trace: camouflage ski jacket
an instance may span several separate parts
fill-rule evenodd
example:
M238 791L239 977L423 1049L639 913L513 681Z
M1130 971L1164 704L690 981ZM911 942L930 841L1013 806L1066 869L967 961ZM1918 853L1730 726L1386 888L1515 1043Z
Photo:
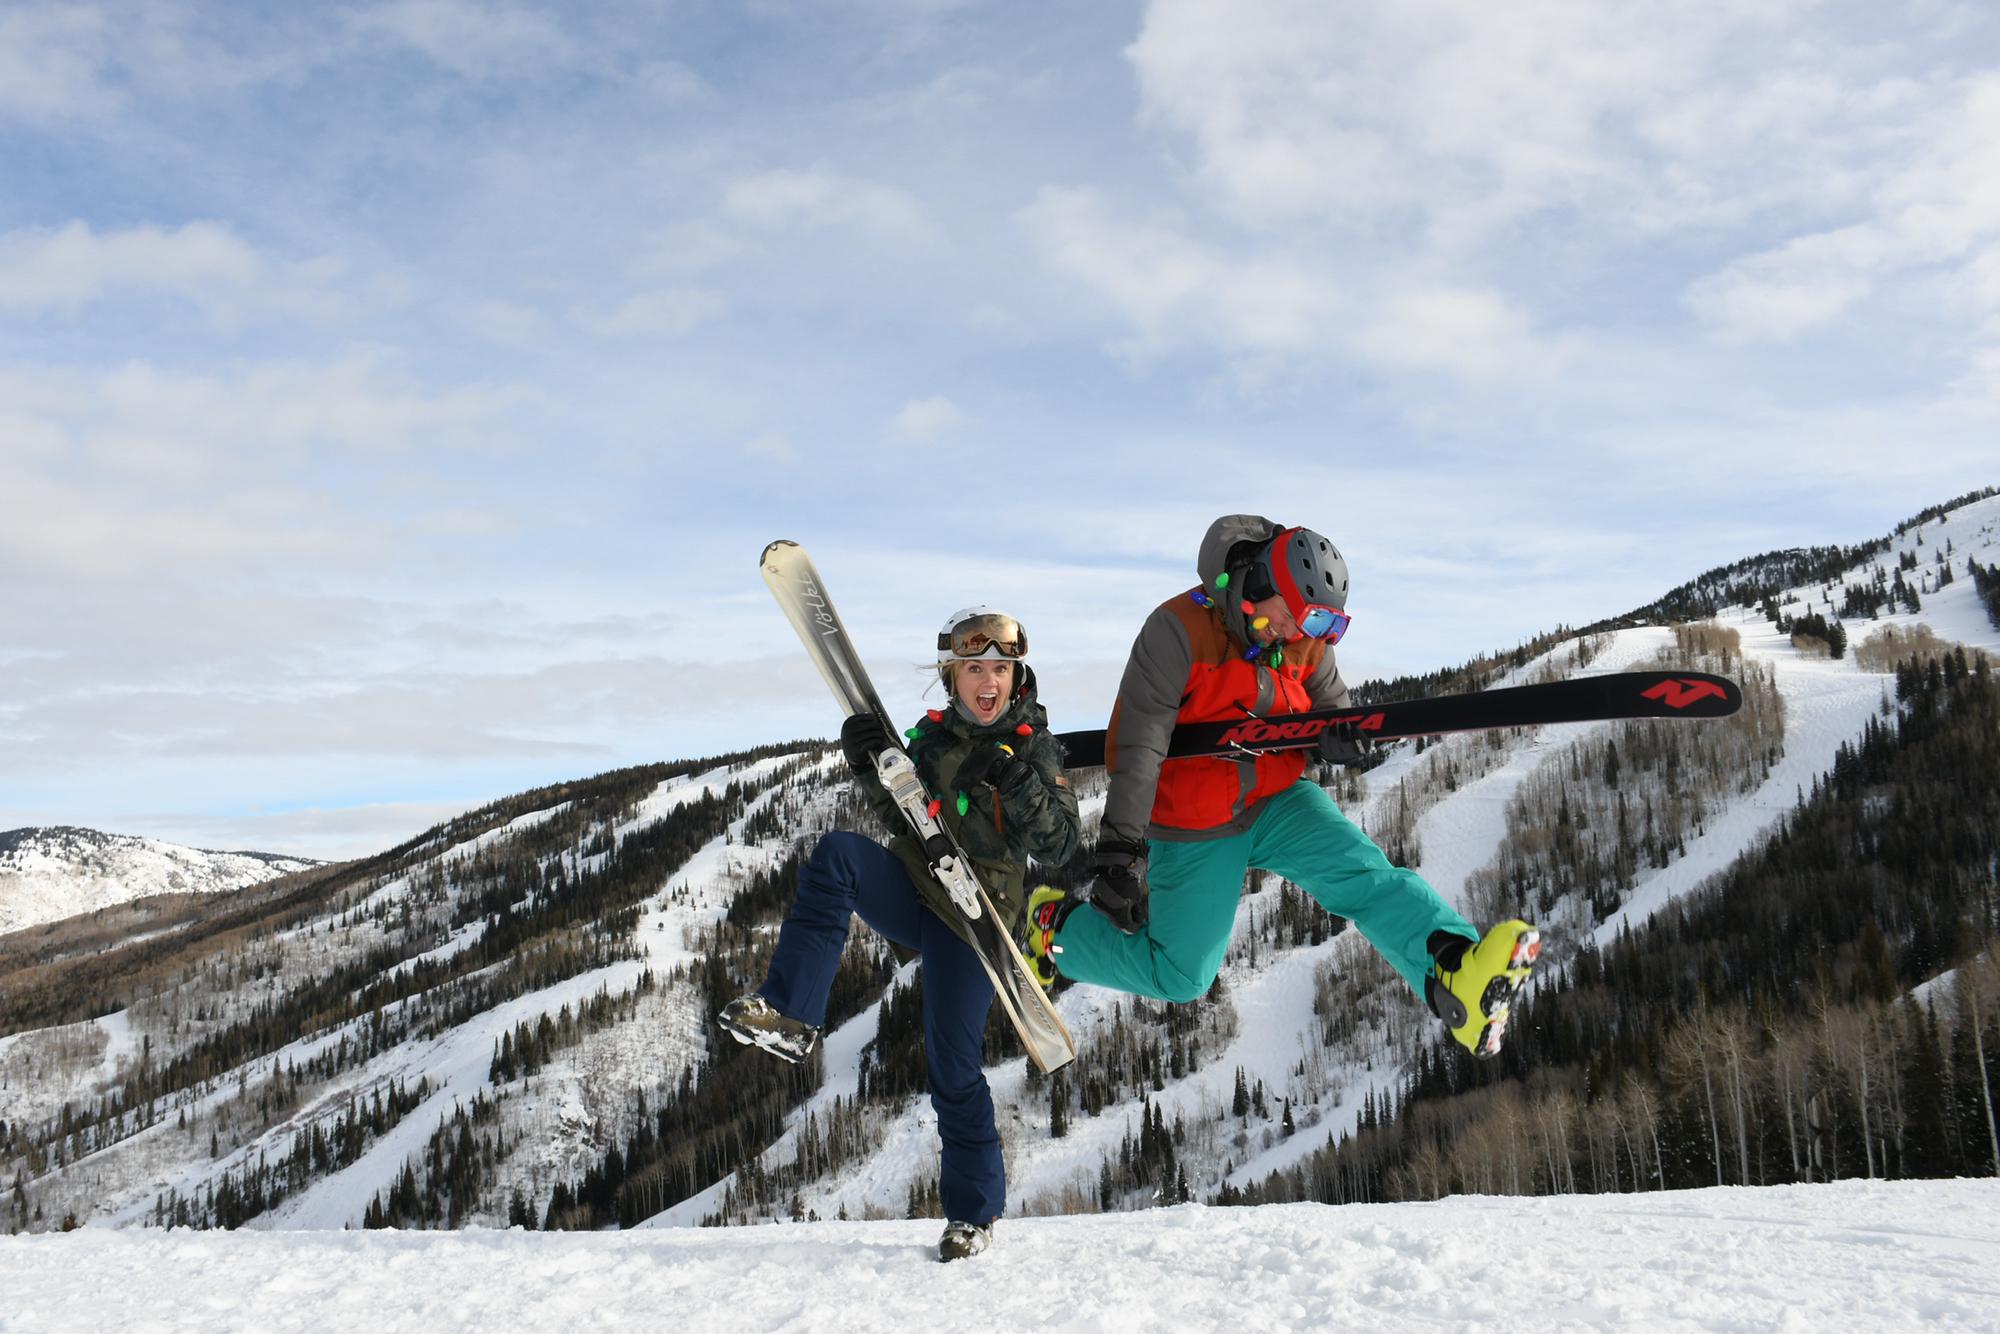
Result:
M1026 907L1029 857L1052 867L1070 861L1080 845L1081 823L1076 799L1064 774L1062 748L1048 729L1046 712L1038 702L1033 670L1023 665L1023 687L997 721L981 728L953 706L931 712L918 722L906 745L926 789L942 801L939 819L967 852L1010 934L1016 930ZM955 927L963 916L932 875L917 843L874 775L857 775L857 782L867 802L894 834L888 846L904 863L925 904ZM977 748L1004 744L1033 769L1033 779L1005 799L990 786L963 793L963 813L955 776Z

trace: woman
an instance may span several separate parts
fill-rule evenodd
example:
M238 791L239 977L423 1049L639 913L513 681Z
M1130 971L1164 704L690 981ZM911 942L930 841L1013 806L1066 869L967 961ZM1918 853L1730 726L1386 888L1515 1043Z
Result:
M852 832L833 831L820 838L802 873L763 987L728 1004L718 1019L731 1035L795 1062L815 1044L852 914L922 960L924 1041L928 1081L941 1139L940 1197L949 1222L940 1242L941 1260L961 1259L984 1250L1006 1201L1002 1150L980 1056L993 986L965 937L962 915L938 883L877 778L874 757L893 742L881 719L857 714L842 727L842 745L860 790L894 835L887 848ZM1057 865L1071 859L1080 844L1080 816L1028 666L1026 635L1014 618L981 605L950 617L938 636L937 666L951 706L930 712L908 735L906 747L928 790L940 799L939 816L970 857L1011 935L1025 912L1027 858Z

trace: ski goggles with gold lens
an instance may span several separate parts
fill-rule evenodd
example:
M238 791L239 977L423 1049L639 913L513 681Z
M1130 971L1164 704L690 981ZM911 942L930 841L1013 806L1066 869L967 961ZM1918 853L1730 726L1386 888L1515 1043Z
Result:
M956 658L971 659L991 657L1023 658L1028 650L1025 632L1013 617L1000 614L986 614L970 618L938 636L938 651Z

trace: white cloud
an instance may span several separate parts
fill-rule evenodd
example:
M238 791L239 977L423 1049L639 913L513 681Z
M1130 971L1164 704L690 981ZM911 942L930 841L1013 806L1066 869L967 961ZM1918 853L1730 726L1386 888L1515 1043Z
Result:
M517 5L478 3L474 0L394 0L351 15L351 23L359 32L384 34L412 48L439 65L469 79L527 75L567 65L576 59L578 49L560 26L545 15Z
M1950 386L1954 404L1962 409L1992 417L2000 415L2000 344L1988 344L1975 349L1967 356L1965 368Z
M945 396L933 396L908 402L895 416L891 428L898 439L917 443L930 443L957 426L965 419L959 409Z
M675 61L657 61L646 65L638 75L638 83L659 102L670 105L682 105L713 101L717 92L698 72L686 65Z
M1127 54L1138 76L1145 122L1191 142L1193 182L1206 202L1256 229L1303 229L1360 241L1390 241L1403 251L1474 257L1528 218L1550 215L1587 219L1592 244L1642 241L1683 226L1715 227L1843 207L1868 196L1915 157L1933 161L1911 203L1923 207L1950 199L1947 181L1983 181L1994 136L1975 94L1947 77L1911 77L1912 51L1942 41L1954 17L1944 9L1907 14L1909 47L1890 47L1832 21L1821 0L1781 0L1750 7L1709 0L1664 8L1634 0L1527 0L1503 6L1452 0L1329 7L1304 0L1248 0L1222 8L1195 0L1155 0ZM1963 146L1938 153L1925 147L1943 139Z
M59 311L73 313L89 304L127 294L163 293L193 302L219 324L234 325L258 313L297 315L334 312L346 303L335 286L341 268L328 260L288 265L267 259L224 224L199 220L171 229L148 225L101 233L86 222L75 221L56 229L26 229L0 234L0 311Z
M578 324L602 337L683 336L726 309L726 299L717 291L691 288L666 288L634 294L608 310L582 312L577 316Z
M0 112L32 119L97 115L110 109L118 99L99 79L109 43L108 17L96 7L72 5L58 8L18 9L0 13Z
M1262 345L1360 357L1380 367L1435 368L1469 380L1560 366L1609 326L1651 328L1695 313L1724 345L1785 340L1838 323L1863 304L1903 297L1981 323L2000 310L1974 263L2000 238L2000 74L1961 74L1969 12L1922 6L1899 12L1895 45L1819 0L1782 0L1750 7L1709 0L1664 9L1636 0L1433 0L1328 6L1309 0L1152 0L1126 54L1138 79L1141 119L1185 162L1183 216L1133 224L1133 209L1078 191L1046 191L1027 214L1052 265L1106 296L1135 329L1137 351L1211 341L1238 355ZM1571 273L1638 274L1617 311L1579 298ZM1323 318L1336 291L1356 335L1331 340Z
M2000 243L2000 75L1969 82L1941 115L1925 123L1930 131L1905 165L1899 163L1855 204L1860 220L1841 227L1812 232L1742 258L1690 286L1687 304L1729 342L1782 341L1831 324L1895 277L1929 272L1940 276L1959 298L1974 300L1978 317L2000 316L2000 294L1991 283L1991 255Z
M1105 299L1138 329L1141 356L1184 342L1210 343L1263 353L1307 350L1321 337L1323 319L1333 307L1333 295L1320 274L1281 255L1243 258L1205 246L1165 223L1137 223L1118 217L1102 197L1091 190L1046 188L1018 217L1052 266Z
M727 213L742 222L769 231L807 229L832 225L852 226L882 239L903 242L929 239L932 230L915 198L905 191L878 183L816 169L808 171L786 170L762 172L735 180L725 189L724 204Z
M1687 290L1688 307L1712 327L1723 342L1785 341L1835 320L1867 292L1868 284L1861 267L1833 255L1846 240L1866 243L1866 234L1858 229L1789 243L1779 250L1737 262L1720 273L1699 280Z
M56 458L68 449L69 437L59 424L19 412L0 411L0 455L15 460L17 465L32 461L44 461Z
M0 116L12 115L34 123L64 120L105 121L156 95L184 102L291 76L325 61L327 45L311 42L255 47L261 34L236 28L237 45L225 44L213 32L233 27L225 10L163 0L141 3L91 3L15 4L0 14Z
M1354 346L1361 355L1392 367L1422 370L1441 370L1472 381L1531 375L1540 378L1559 370L1572 351L1537 338L1527 317L1501 294L1490 290L1434 287L1399 293L1387 300Z
M0 447L0 568L90 578L235 566L270 570L294 561L356 566L384 559L394 546L395 523L367 508L366 492L323 494L311 481L318 461L352 458L375 463L385 454L483 444L525 397L501 386L474 385L439 391L418 387L363 359L329 365L265 364L219 374L187 375L140 363L98 372L37 367L0 370L0 400L9 406ZM464 507L461 495L434 503L432 514Z
M1223 7L1196 0L1154 0L1128 55L1138 75L1147 122L1191 136L1198 179L1218 204L1256 225L1309 224L1359 232L1396 224L1477 237L1518 217L1595 198L1644 200L1661 188L1646 155L1676 146L1701 170L1722 169L1744 145L1740 129L1698 139L1686 130L1651 144L1634 143L1634 133L1700 93L1727 54L1776 45L1785 65L1803 58L1786 46L1785 20L1812 0L1747 9L1716 2L1661 8L1631 0L1528 0L1503 6L1452 0L1330 7L1305 0L1249 0ZM1765 108L1770 116L1797 110L1779 98ZM1748 83L1775 73L1766 63Z

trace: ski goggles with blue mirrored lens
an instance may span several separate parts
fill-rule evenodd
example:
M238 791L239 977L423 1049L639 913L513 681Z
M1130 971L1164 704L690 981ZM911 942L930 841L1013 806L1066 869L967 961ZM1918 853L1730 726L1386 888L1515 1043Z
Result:
M1013 617L995 613L972 617L939 635L938 646L940 654L962 659L973 659L998 656L1013 659L1023 658L1027 651L1025 632Z
M1318 604L1308 604L1300 612L1295 612L1294 619L1302 634L1311 638L1322 639L1330 644L1337 643L1346 632L1352 619L1345 611Z

